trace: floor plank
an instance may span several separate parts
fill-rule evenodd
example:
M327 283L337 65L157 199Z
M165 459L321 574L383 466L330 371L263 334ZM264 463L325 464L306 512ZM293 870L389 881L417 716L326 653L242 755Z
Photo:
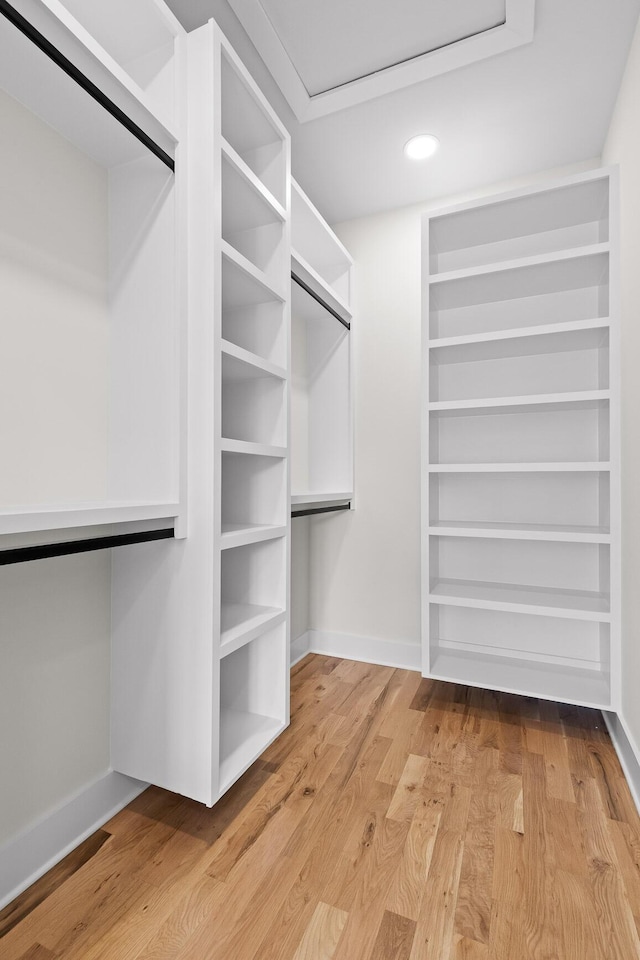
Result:
M292 725L212 810L152 786L0 914L1 960L315 960L635 960L640 957L640 821L600 713L425 679L409 671L310 655L292 671Z

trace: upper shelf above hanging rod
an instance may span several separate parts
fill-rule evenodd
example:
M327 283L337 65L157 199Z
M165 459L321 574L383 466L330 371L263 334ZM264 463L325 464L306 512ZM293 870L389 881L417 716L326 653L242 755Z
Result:
M23 57L31 64L32 56L28 49L37 48L52 63L98 104L115 120L173 172L175 168L175 161L168 151L147 132L93 80L43 33L6 0L0 0L0 15L32 44L31 48L23 44L24 50L20 49L18 35L3 30L0 51L3 60L12 60ZM159 130L159 125L155 117L147 116L147 108L126 91L120 91L125 93L131 107ZM36 99L41 105L48 102L47 80L43 78L35 88L38 92ZM102 64L96 61L96 76L106 74ZM85 63L93 62L83 49ZM167 130L161 130L165 140L169 137ZM29 69L24 61L23 68ZM6 72L4 63L2 75ZM112 85L112 78L108 78Z
M345 319L325 300L303 280L292 271L291 278L315 300L332 316L337 320L348 330L350 330L350 322Z

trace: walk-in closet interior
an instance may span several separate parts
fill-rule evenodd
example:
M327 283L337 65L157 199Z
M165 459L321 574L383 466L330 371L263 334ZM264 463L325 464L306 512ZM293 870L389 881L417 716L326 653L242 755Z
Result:
M407 0L389 29L389 2L355 3L353 11L285 0L0 0L0 327L0 651L0 911L150 785L213 808L289 727L291 668L310 655L386 666L436 682L602 711L633 796L640 798L640 608L635 585L640 567L638 337L640 221L640 35L633 38L640 0L616 0L608 10L536 0L484 0L449 11ZM402 148L416 134L431 134L437 154L416 164Z

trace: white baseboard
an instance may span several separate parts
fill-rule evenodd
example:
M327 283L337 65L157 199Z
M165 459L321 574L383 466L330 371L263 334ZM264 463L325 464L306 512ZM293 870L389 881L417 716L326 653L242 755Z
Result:
M421 648L419 644L402 641L397 642L355 635L324 631L310 630L291 643L291 661L292 665L308 653L313 653L417 671L421 671Z
M613 744L615 748L637 809L640 814L640 750L623 718L620 714L602 711Z
M293 666L310 652L310 632L308 631L301 635L294 640L291 641L290 650L290 665Z
M9 903L142 792L149 785L112 771L96 781L39 821L33 826L0 848L0 910Z

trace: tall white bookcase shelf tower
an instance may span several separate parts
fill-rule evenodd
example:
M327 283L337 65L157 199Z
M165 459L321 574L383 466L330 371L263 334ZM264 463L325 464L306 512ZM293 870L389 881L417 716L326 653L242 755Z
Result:
M147 569L144 585L131 569L130 603L120 605L113 667L118 704L113 713L112 744L114 769L213 805L287 725L289 718L289 567L290 143L288 134L215 23L211 21L187 37L189 113L189 416L189 536L169 559L150 546L156 565Z
M348 507L353 496L353 434L351 348L351 281L352 259L335 234L296 182L292 180L291 249L292 392L292 489L291 500L294 516Z
M620 573L618 255L617 171L599 170L544 186L438 211L423 219L423 672L425 676L602 708L616 709L620 682Z

